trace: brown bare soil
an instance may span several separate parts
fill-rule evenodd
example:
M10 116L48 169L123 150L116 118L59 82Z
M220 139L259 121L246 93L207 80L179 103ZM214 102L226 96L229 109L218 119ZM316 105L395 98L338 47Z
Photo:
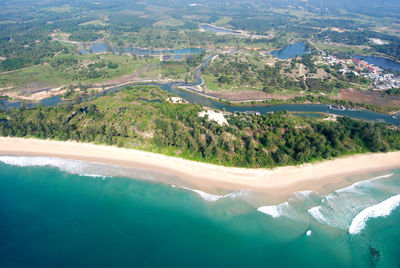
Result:
M259 99L290 99L295 97L299 95L291 94L280 95L276 94L270 94L260 91L253 90L239 91L208 91L210 90L204 92L214 97L219 98L226 99L232 101L256 100Z
M143 69L135 71L129 74L123 75L123 76L108 80L104 82L93 84L96 86L121 84L126 83L132 81L139 81L143 80L144 81L149 80L162 79L163 78L158 75L152 75L147 72L147 71L151 71L155 69L157 67L156 66L152 64L147 64Z
M130 81L137 80L145 80L144 78L140 78L141 74L141 72L139 71L135 71L135 72L116 78L103 82L99 83L96 83L95 86L103 86L118 84L126 83ZM147 78L150 79L152 78Z
M361 91L349 88L351 89L342 89L339 93L337 99L342 100L351 101L361 103L371 104L375 105L393 107L400 107L400 96L393 96L377 91Z

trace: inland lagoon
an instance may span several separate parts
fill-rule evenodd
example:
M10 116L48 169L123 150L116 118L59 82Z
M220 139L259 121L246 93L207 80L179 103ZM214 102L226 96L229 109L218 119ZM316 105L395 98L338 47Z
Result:
M309 53L309 51L306 46L305 43L301 42L295 42L292 44L290 44L281 49L277 50L273 50L270 54L282 60L284 60L295 57L300 56L302 56L308 53Z

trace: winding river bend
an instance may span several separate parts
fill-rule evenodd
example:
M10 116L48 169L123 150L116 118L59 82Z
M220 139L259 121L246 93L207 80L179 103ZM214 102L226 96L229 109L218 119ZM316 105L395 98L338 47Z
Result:
M200 67L194 71L195 83L173 82L164 84L158 83L154 83L132 84L132 86L137 85L152 85L157 86L164 90L176 95L186 100L190 103L194 103L216 109L223 110L230 112L248 112L264 114L280 111L311 113L329 113L363 120L380 122L397 125L400 125L400 115L396 116L374 112L366 110L352 110L348 109L344 110L334 109L336 110L330 109L330 105L322 104L297 104L275 105L258 105L234 106L223 103L209 97L205 94L201 95L194 91L182 90L177 87L194 87L199 85L202 83L201 72L201 67L206 66L214 55L210 55L206 59ZM63 101L61 96L56 96L39 101L39 104L44 106L54 106ZM0 109L7 110L11 108L17 108L22 106L23 102L10 102L7 100L0 100ZM102 93L115 92L125 87L125 86L117 86ZM36 103L28 103L26 107L33 107L39 105Z

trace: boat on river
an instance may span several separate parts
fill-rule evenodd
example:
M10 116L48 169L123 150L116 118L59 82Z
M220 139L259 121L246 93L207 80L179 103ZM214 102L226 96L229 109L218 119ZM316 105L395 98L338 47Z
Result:
M346 107L341 105L329 105L329 107L328 105L329 109L334 110L340 110L345 111L346 109Z

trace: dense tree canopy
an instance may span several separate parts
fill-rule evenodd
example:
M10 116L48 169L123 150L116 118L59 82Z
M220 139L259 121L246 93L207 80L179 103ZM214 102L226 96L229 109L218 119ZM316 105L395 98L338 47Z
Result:
M348 118L338 118L336 122L313 118L301 118L282 111L274 114L258 115L234 114L226 115L229 125L221 125L197 115L203 108L197 105L187 104L173 104L167 101L168 94L156 87L137 87L125 89L117 93L113 93L88 102L76 103L65 103L55 107L39 107L28 110L11 110L0 114L0 132L2 136L32 137L103 143L176 155L191 159L227 165L254 167L271 167L279 165L295 164L334 157L346 154L371 151L373 152L400 149L400 132L386 125L353 120Z

